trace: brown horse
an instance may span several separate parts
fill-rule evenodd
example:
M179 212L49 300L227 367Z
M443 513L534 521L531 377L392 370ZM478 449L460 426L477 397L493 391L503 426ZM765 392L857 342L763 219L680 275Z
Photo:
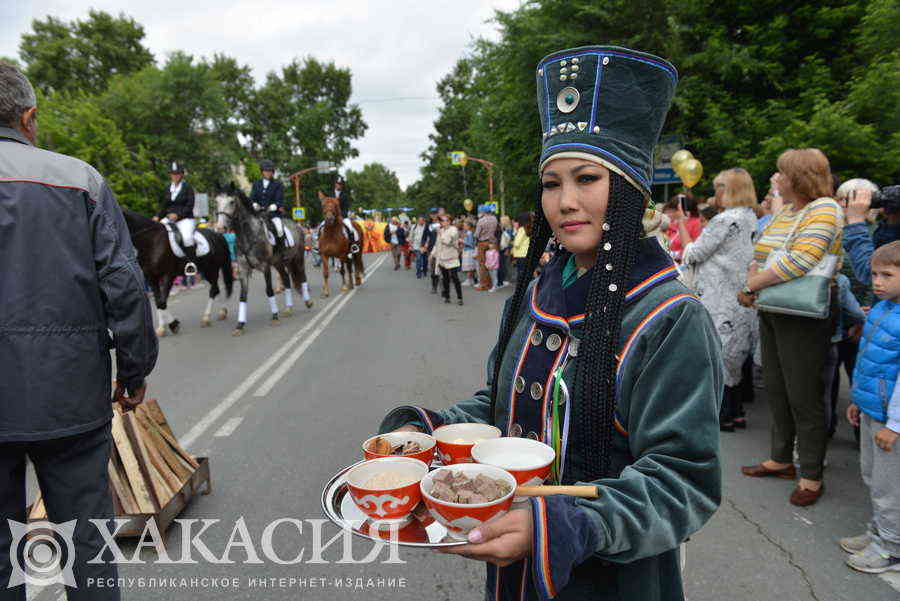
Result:
M340 262L340 271L342 278L341 292L345 292L354 288L354 267L356 285L361 287L364 268L362 256L362 242L364 238L362 229L357 222L352 222L360 241L356 246L356 251L351 254L351 242L345 233L339 199L325 196L320 190L319 197L322 207L324 222L318 239L319 251L322 261L323 283L322 298L330 297L329 276L329 258L337 258Z

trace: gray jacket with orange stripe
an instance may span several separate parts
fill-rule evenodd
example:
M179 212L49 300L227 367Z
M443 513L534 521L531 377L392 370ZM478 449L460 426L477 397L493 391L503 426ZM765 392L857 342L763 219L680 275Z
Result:
M644 239L632 275L623 316L617 380L617 417L613 464L617 477L585 482L585 459L566 426L580 421L584 403L570 398L559 408L562 424L562 484L593 484L599 487L599 499L556 496L530 499L534 528L532 556L502 570L488 565L486 599L639 599L643 601L680 601L684 598L679 563L679 545L711 518L721 499L721 478L718 451L718 414L724 384L720 343L706 309L676 280L677 270L655 238ZM564 254L551 262L531 285L515 331L502 359L497 414L489 416L493 351L488 361L488 385L470 398L438 412L410 405L393 410L381 425L382 433L414 421L429 431L445 423L468 422L494 423L507 435L525 435L548 443L554 372L561 367L566 390L575 391L577 353L589 277L582 277L569 287L561 288Z
M111 417L111 346L116 348L117 379L130 390L139 387L155 365L158 349L143 278L120 208L103 178L89 165L77 159L37 148L15 130L0 127L0 338L0 443L51 439L75 435L104 425Z

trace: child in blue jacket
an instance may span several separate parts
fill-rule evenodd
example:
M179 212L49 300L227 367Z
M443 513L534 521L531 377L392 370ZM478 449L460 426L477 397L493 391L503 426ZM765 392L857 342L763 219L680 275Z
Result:
M852 402L847 411L848 420L861 430L861 471L864 482L869 487L873 509L873 519L868 533L839 540L841 547L850 554L846 561L851 568L868 573L900 571L900 445L896 442L900 434L900 333L900 240L879 247L872 255L871 268L873 291L881 301L870 310L864 329L853 381Z

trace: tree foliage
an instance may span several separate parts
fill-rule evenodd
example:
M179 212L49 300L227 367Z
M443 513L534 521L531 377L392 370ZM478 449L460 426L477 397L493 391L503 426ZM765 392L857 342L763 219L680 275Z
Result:
M403 205L404 195L396 173L380 163L376 162L364 165L360 171L348 170L346 174L347 184L352 193L353 201L356 209L374 209L396 208Z
M26 66L27 74L35 86L45 91L82 91L91 93L104 89L111 75L133 73L153 63L153 56L143 44L144 28L132 19L124 15L114 17L106 12L91 10L87 19L68 23L51 16L43 20L32 20L32 33L23 34L20 46L20 55Z
M258 160L267 158L275 161L280 173L285 175L325 159L340 164L359 153L351 143L363 135L367 127L359 107L349 102L352 91L350 70L310 57L294 60L277 72L269 73L262 86L256 83L248 66L225 54L197 58L181 51L172 52L159 66L143 44L144 28L130 18L91 10L86 19L67 22L52 17L32 22L32 31L22 36L19 53L30 80L40 92L40 144L93 163L107 179L122 204L149 213L166 187L168 166L174 159L186 165L187 177L198 191L212 192L215 185L227 181L241 164L249 177L258 172ZM304 204L315 213L315 191L329 187L334 176L310 174L303 178Z
M444 100L421 179L409 188L427 203L438 203L442 193L434 185L449 164L437 151L454 146L497 163L505 184L509 212L532 205L536 191L536 172L541 132L534 100L534 67L542 57L561 48L592 44L613 44L640 49L669 58L680 71L680 83L663 133L681 133L689 149L703 162L706 175L701 190L720 169L741 165L750 171L762 189L780 152L791 147L820 146L828 155L834 171L843 177L864 176L886 184L896 180L900 170L900 54L895 36L900 26L900 5L894 0L761 0L749 3L738 0L609 0L600 4L591 0L545 0L526 2L519 9L494 15L501 33L497 41L477 40L463 61L470 65L472 78L458 96ZM443 126L449 121L460 126L448 132ZM459 62L447 77L458 73Z

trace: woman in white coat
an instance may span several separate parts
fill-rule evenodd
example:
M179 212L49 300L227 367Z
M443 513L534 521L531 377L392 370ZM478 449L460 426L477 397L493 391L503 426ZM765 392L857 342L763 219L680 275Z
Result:
M710 220L697 239L686 246L682 260L684 265L694 269L694 287L698 296L711 315L722 343L725 366L725 390L720 417L720 430L734 431L735 419L741 417L740 394L737 388L741 382L743 365L752 349L752 342L755 338L756 314L754 309L740 306L736 295L744 286L747 270L752 260L757 221L753 208L757 203L754 185L749 173L740 167L720 172L714 180L717 204L724 210Z
M442 282L442 294L445 303L450 303L450 297L449 284L452 279L459 305L463 305L461 283L458 275L460 264L460 241L459 230L451 223L450 218L447 214L440 216L440 228L437 234L437 240L433 252L434 257L441 274Z

